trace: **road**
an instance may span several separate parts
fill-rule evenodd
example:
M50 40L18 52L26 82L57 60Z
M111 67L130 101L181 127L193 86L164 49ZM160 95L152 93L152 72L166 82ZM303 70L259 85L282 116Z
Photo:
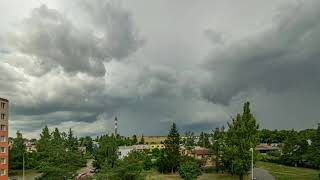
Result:
M275 178L266 170L259 168L254 168L254 177L258 180L275 180ZM251 177L251 174L250 175Z

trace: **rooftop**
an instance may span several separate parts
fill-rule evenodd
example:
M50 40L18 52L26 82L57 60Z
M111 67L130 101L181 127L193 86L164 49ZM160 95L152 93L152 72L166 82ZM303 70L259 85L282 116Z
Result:
M3 98L0 97L1 102L2 101L9 102L7 99Z

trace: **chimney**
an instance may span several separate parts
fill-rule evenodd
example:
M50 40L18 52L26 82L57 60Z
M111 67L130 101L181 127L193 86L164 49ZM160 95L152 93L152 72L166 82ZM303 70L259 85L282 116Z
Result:
M118 121L116 116L114 122L115 123L114 126L115 124L114 130L114 134L116 138L117 136L117 125Z

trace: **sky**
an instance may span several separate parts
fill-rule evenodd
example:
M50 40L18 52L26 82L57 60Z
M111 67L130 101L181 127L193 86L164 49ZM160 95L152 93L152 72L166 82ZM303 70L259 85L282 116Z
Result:
M46 124L50 129L57 127L63 131L72 128L77 136L95 136L113 132L113 119L118 116L118 131L124 136L139 135L166 135L171 124L175 121L182 135L185 131L206 132L224 125L233 117L242 110L243 102L250 101L252 110L261 128L276 129L296 129L315 128L320 120L318 116L320 97L320 1L316 0L301 1L297 0L248 0L242 1L220 0L204 0L200 1L186 0L139 0L135 1L97 0L31 0L27 1L13 0L0 0L0 96L10 100L10 136L14 136L16 131L20 131L28 138L37 137Z

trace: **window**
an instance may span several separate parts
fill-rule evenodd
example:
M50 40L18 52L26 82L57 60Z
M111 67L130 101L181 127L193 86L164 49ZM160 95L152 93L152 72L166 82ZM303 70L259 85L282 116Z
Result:
M5 136L1 136L1 142L6 142L6 137Z
M5 147L1 147L1 153L6 153L6 148Z
M6 131L6 126L5 125L1 125L1 131Z
M6 174L6 170L5 169L1 169L1 176L5 176Z
M1 164L6 164L6 159L5 158L1 158Z
M5 107L5 103L3 102L1 102L1 108L4 109Z
M2 113L1 115L1 119L5 119L5 114Z

